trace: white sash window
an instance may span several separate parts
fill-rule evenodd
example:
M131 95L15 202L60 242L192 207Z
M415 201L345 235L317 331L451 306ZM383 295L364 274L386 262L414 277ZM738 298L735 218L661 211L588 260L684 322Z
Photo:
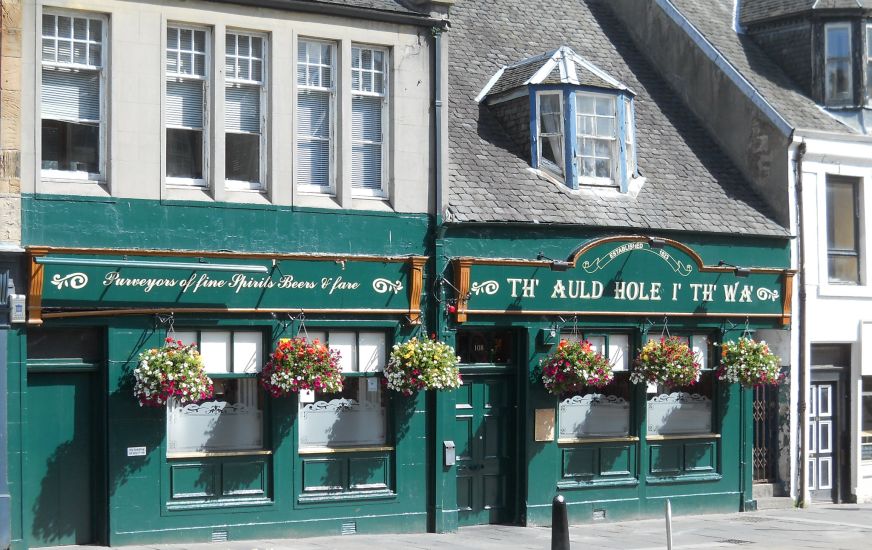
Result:
M41 82L41 167L43 177L84 180L103 180L105 172L105 129L104 84L105 80L104 49L107 34L107 20L102 16L47 12L42 15Z
M208 30L179 26L168 26L166 41L166 86L165 109L166 141L166 172L167 182L176 185L206 186L205 174L208 124L207 103L209 84L209 57Z
M225 180L228 188L258 190L263 188L265 165L265 138L266 50L267 42L263 36L232 32L226 34L225 77Z
M298 44L297 67L297 93L296 180L299 191L335 194L334 144L334 125L336 102L335 75L335 44L309 40L300 40Z
M351 58L352 128L352 188L354 196L375 197L386 197L386 140L388 88L388 52L384 49L366 46L353 46Z

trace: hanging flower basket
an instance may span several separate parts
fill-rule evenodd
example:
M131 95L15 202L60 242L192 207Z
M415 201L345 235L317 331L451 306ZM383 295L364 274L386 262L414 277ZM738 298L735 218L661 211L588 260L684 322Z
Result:
M423 339L413 338L405 343L394 345L387 365L384 372L388 388L408 396L419 390L450 390L460 387L462 380L457 364L459 359L452 347L434 339Z
M672 387L694 385L698 379L701 367L695 355L688 345L677 336L648 341L643 347L635 361L635 367L630 380L636 384L653 382Z
M321 393L334 393L341 392L343 388L343 380L339 363L340 355L338 351L331 350L316 339L311 342L299 337L291 339L281 339L260 374L260 385L274 397L284 397L302 390L311 390Z
M730 341L722 344L720 366L717 372L718 379L733 383L738 382L746 387L750 387L762 385L776 385L783 379L783 375L780 371L780 358L772 353L765 341L758 342L746 337L742 337L735 341Z
M141 406L159 407L165 405L171 397L175 397L183 404L195 403L211 398L213 394L213 383L205 372L204 364L195 344L186 345L181 341L167 336L164 347L148 349L138 356L139 365L134 371L135 384L134 393Z
M614 377L611 363L601 354L596 352L588 341L577 342L566 340L561 340L555 352L551 354L540 363L542 378L545 387L552 395L560 395L572 393L577 393L586 387L602 387L612 382Z

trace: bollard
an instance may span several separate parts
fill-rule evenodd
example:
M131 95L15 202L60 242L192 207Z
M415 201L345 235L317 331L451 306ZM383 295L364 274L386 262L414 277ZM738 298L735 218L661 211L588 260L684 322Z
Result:
M672 550L673 546L672 535L672 516L671 503L668 498L665 505L666 527L667 550Z
M567 510L565 500L562 495L556 495L552 502L552 533L551 550L570 550L570 545L568 529L568 521Z

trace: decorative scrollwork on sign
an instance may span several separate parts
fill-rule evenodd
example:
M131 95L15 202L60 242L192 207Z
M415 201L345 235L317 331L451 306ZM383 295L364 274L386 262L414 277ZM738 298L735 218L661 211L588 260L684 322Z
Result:
M758 288L756 293L758 300L765 301L777 301L780 296L779 292L765 288Z
M497 293L499 289L499 283L494 280L486 280L488 281L478 282L472 283L470 288L470 292L475 295L482 293L489 295L492 295Z
M693 270L692 266L677 258L664 249L652 249L641 242L626 243L611 250L600 257L596 258L591 261L587 260L581 263L582 268L587 273L592 274L606 267L615 259L624 254L638 250L647 252L660 258L676 273L681 276L686 277L690 275Z
M392 281L382 278L378 278L374 280L372 285L374 290L378 293L383 294L391 291L395 294L397 294L403 290L403 285L401 281Z
M62 277L60 274L55 274L52 278L50 283L56 286L58 290L68 287L74 290L80 289L87 285L88 281L88 277L85 273L75 272Z

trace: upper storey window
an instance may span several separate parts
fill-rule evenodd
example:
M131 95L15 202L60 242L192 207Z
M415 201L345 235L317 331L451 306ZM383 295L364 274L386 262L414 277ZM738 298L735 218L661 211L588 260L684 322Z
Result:
M558 90L554 92L541 92L537 97L538 119L539 123L537 144L538 148L537 154L540 165L562 176L564 172L564 121L562 95Z
M867 106L872 106L872 23L865 25L866 51L866 85L865 102Z
M336 103L335 76L335 44L309 40L300 40L298 47L297 74L297 141L296 172L297 184L302 191L319 192L331 194L335 193L333 161L334 155L334 124Z
M384 49L366 46L353 46L351 58L352 132L352 184L353 194L357 196L384 196L384 136L387 95L387 72L386 67L387 53Z
M568 187L595 186L614 187L625 193L629 190L633 181L640 183L636 171L633 98L634 92L565 46L557 50L502 68L479 95L478 101L485 100L508 129L524 128L524 116L530 121L529 136L517 135L511 137L519 141L530 141L531 165L551 177L563 181Z
M832 23L825 26L825 96L826 104L835 106L842 105L848 105L852 103L852 61L851 38L851 25L847 23Z
M576 92L576 113L577 141L575 149L579 183L597 183L609 185L615 181L615 162L617 158L617 115L615 107L615 97L611 95Z
M41 166L43 177L92 181L104 180L105 175L105 151L104 50L107 22L102 16L62 13L45 13L42 18L41 91Z
M265 80L266 39L262 36L234 32L226 34L225 50L225 178L229 188L258 190L263 188L265 167L264 112L266 91Z
M208 96L209 73L208 29L177 26L168 26L166 48L166 172L168 183L179 185L205 186L206 143L208 122L206 104Z

